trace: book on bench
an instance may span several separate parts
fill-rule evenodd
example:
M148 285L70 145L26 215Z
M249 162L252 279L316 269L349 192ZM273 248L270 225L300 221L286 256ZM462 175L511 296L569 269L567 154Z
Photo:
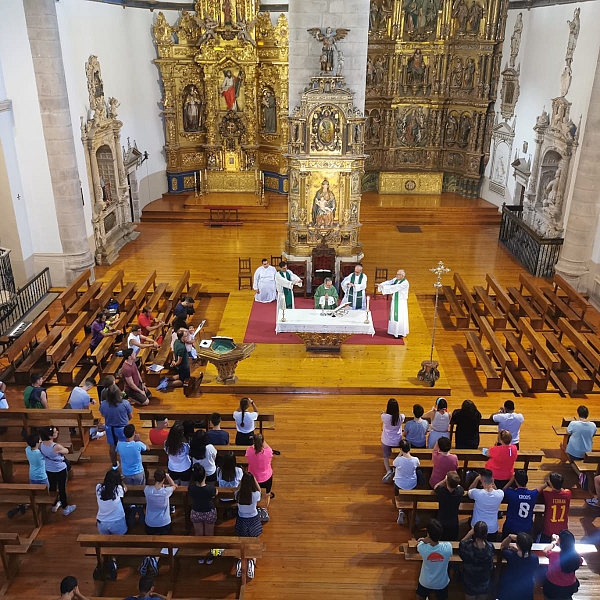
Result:
M164 369L164 365L154 364L149 367L148 366L148 371L155 372L157 373L163 370Z

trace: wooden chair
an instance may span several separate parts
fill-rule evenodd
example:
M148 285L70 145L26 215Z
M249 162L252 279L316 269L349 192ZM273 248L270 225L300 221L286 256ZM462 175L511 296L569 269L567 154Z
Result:
M334 248L331 248L323 244L322 244L313 249L312 254L312 272L311 277L312 289L314 290L323 283L326 277L331 277L335 281L335 273L336 253Z
M279 264L282 260L282 255L277 256L271 255L270 260L270 264L276 268L280 267L279 266Z
M377 300L376 299L378 295L383 295L378 289L378 284L382 283L388 280L388 268L383 268L375 267L374 287L374 291L373 300Z
M238 290L247 289L252 289L253 281L253 277L251 265L251 258L239 258L238 286ZM243 282L247 281L247 283Z

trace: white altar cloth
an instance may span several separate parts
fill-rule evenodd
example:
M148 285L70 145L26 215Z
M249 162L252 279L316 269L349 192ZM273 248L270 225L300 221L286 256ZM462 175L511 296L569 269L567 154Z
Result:
M333 333L356 334L367 334L374 335L375 331L372 320L372 315L369 311L369 323L365 323L365 310L350 310L346 315L333 317L325 315L321 316L321 309L290 309L285 311L285 322L281 322L282 313L279 309L276 327L276 333L287 332Z

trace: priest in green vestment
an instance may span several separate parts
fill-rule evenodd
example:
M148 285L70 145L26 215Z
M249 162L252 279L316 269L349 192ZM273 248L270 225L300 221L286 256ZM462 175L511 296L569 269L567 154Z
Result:
M319 309L323 308L329 310L336 308L338 300L338 293L334 286L331 278L326 278L323 283L316 290L314 294L314 305L315 309Z
M362 264L358 263L355 267L354 272L347 276L341 283L341 289L345 292L344 302L348 302L353 310L366 310L366 299L367 277L363 272Z
M279 264L280 269L275 278L276 288L278 296L278 306L280 306L282 302L280 295L283 295L286 309L294 309L294 303L293 286L302 286L302 280L290 270L288 269L286 261L281 261Z

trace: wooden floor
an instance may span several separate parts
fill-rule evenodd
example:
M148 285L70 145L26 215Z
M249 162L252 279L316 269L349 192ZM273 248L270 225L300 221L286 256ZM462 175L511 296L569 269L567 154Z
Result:
M267 441L282 452L274 461L276 498L270 505L271 520L262 535L266 551L247 590L246 600L304 600L311 598L394 600L414 597L419 565L405 562L397 546L408 538L407 528L396 525L391 486L381 483L380 416L389 395L362 394L253 394L258 408L276 413L276 430L268 432ZM428 270L440 261L461 274L468 285L482 284L488 271L505 285L515 285L523 268L497 243L497 226L421 225L422 233L398 233L393 221L378 224L366 223L362 230L365 272L371 277L376 267L404 268L411 285L412 315L420 308L426 329L412 331L404 348L393 348L410 356L410 367L384 355L375 379L371 363L364 358L374 347L355 348L356 378L390 380L400 370L403 377L415 376L414 364L423 360L421 348L428 347L433 316L433 279ZM227 325L227 294L237 289L238 256L251 256L256 267L262 257L281 253L286 233L283 224L247 224L242 227L215 229L194 223L142 223L139 238L121 250L120 259L109 268L97 269L98 276L108 278L121 267L129 280L141 281L152 268L158 270L158 280L175 282L183 269L190 269L193 282L201 281L203 296L196 318L208 318L207 332L215 333ZM101 440L90 445L91 462L75 468L75 478L69 484L69 493L78 508L71 516L53 515L39 534L45 545L24 557L20 574L9 590L10 598L56 598L58 582L66 574L77 574L82 594L93 596L92 572L95 562L74 543L77 533L95 533L94 487L109 465L105 443ZM577 404L586 403L594 417L600 416L600 404L595 394L583 399L560 398L555 394L542 394L535 398L514 399L526 418L520 442L525 449L544 449L547 453L542 469L562 469L576 496L586 497L576 490L574 474L560 465L557 439L550 427L566 415L574 415ZM511 393L485 393L464 352L464 334L454 331L443 310L435 344L451 392L450 409L458 407L464 398L472 398L485 416L496 410ZM296 366L287 353L289 347L273 346L246 361L271 385L297 380ZM196 406L228 412L236 407L240 395L208 393L186 400L179 390L159 395L163 405L175 407ZM202 596L202 578L218 579L217 570L191 563L178 579L175 597ZM339 378L343 361L304 357L306 371L317 380ZM578 537L597 534L599 510L587 509L571 516L570 527ZM104 595L122 598L136 592L137 574L122 568L117 582L109 582ZM591 569L579 574L583 584L577 598L596 598L599 590L598 559L588 559ZM30 531L30 516L12 519L0 518L2 531ZM430 408L431 396L398 396L402 411L410 414L414 401ZM54 385L49 392L51 407L62 407L69 391ZM158 577L157 592L166 592L168 577ZM9 389L9 402L20 403L19 390ZM452 584L451 598L463 598L461 588ZM228 589L217 584L216 597L226 597ZM26 479L26 469L20 466L18 480ZM532 474L535 483L543 478L543 471ZM174 527L182 527L178 516Z

